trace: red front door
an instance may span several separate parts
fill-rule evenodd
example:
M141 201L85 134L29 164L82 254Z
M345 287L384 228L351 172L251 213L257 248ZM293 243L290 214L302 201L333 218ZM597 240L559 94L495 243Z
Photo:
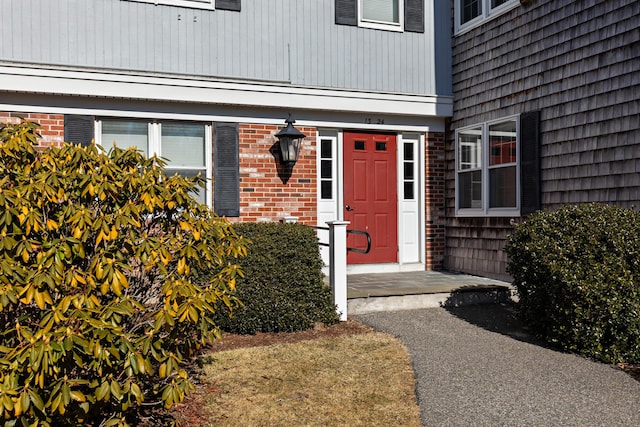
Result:
M360 133L344 133L344 219L351 222L347 229L367 231L371 237L371 249L368 255L348 251L347 262L351 264L362 263L380 263L397 262L397 189L396 166L396 135ZM348 233L347 246L362 248L366 247L366 237Z

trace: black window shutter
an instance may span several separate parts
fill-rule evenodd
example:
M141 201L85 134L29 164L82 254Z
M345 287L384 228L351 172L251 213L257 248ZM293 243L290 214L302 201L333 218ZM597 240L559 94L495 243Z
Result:
M521 114L520 119L520 169L521 191L521 214L525 215L533 213L541 208L541 190L540 167L540 111L534 111Z
M95 119L94 116L80 115L64 115L64 141L70 143L79 144L83 146L87 146L91 144L94 139L94 123Z
M404 12L405 16L405 20L404 27L405 31L410 32L424 33L425 29L424 22L424 0L405 0Z
M335 0L335 24L357 26L357 0Z
M215 3L215 7L216 9L225 10L240 11L241 9L241 0L216 0Z
M239 154L238 127L237 123L214 123L214 211L220 215L230 217L236 217L240 216L240 199Z

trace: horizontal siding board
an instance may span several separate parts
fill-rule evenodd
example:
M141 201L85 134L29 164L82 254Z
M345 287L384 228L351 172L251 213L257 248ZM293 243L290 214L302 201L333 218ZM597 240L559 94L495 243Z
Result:
M404 33L335 25L335 0L274 0L244 1L240 12L221 10L212 11L120 0L61 0L54 2L47 0L3 0L2 43L0 47L0 60L101 68L286 82L297 85L418 94L436 94L435 56L432 30L434 17L431 9L425 14L428 32L423 33Z

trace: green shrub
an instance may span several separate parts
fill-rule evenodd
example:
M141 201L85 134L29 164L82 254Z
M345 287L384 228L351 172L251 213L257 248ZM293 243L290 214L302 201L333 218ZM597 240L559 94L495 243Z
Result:
M257 332L286 332L313 328L316 323L332 324L339 321L330 290L323 282L322 263L319 253L318 240L314 230L303 225L297 224L262 223L238 223L233 226L238 233L251 241L246 257L239 261L245 276L237 280L236 295L243 304L235 309L231 318L221 309L216 317L216 322L225 331L244 334L253 334Z
M567 206L552 212L539 212L517 225L507 244L506 250L509 257L508 271L512 276L520 298L520 313L525 322L535 334L565 349L607 362L640 362L640 214L634 210L599 204L586 204L577 206Z
M37 124L5 125L0 131L0 415L9 426L122 425L139 423L144 408L168 408L181 401L192 386L183 364L199 346L219 335L211 315L219 300L231 305L230 290L239 271L236 265L227 264L227 259L245 253L243 243L226 220L213 216L205 206L197 204L190 194L202 180L165 176L160 159L146 159L134 150L114 149L106 156L95 145L86 148L69 145L36 152ZM193 280L205 270L212 273L208 283Z

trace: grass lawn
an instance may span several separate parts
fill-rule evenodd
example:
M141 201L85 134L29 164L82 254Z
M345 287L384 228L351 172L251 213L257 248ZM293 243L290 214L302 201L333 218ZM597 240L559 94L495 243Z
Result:
M227 336L203 357L204 364L201 381L196 392L188 397L186 402L178 407L175 412L182 424L192 426L385 426L393 425L420 426L419 411L414 392L415 382L408 352L399 340L389 335L375 332L350 320L331 327L289 334L258 334L254 336Z

